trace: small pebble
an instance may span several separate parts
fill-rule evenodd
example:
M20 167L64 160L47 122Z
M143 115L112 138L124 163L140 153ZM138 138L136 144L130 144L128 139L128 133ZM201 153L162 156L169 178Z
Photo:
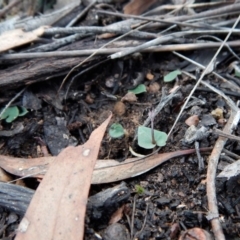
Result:
M114 114L118 116L121 116L125 114L126 110L125 104L123 102L119 101L115 104L113 111Z
M126 227L121 224L117 223L115 223L107 227L104 233L103 238L105 240L115 240L113 239L120 240L130 240L130 236L128 231Z
M160 90L160 86L157 82L153 82L155 83L150 84L148 88L148 92L151 93L156 93Z
M154 76L153 74L149 73L146 74L146 79L150 81L153 80Z

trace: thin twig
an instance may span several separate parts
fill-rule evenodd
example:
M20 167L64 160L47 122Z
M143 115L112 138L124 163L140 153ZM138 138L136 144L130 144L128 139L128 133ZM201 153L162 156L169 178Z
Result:
M226 142L226 138L219 137L212 152L209 162L208 166L207 177L207 194L209 210L214 216L218 216L218 211L216 199L215 182L216 172L219 156ZM203 78L208 71L223 47L227 40L230 36L233 30L237 25L240 19L240 14L237 20L229 32L225 39L216 53L203 72L189 95L182 108L175 122L168 135L169 136L173 130L181 115L184 109L197 87L201 82ZM234 103L229 98L228 102L232 110L230 118L224 128L224 132L231 132L232 128L237 126L240 117L240 113L238 109ZM213 218L211 222L212 227L215 238L219 240L225 240L225 238L221 226L219 218Z
M207 38L205 37L210 38L217 40L219 42L223 42L221 39L215 36L208 35L204 35L200 37L199 36L198 40L202 38ZM230 46L226 43L225 47L226 45L226 47L232 55L240 61L240 59L236 53L232 50Z
M191 20L192 21L203 18L215 17L213 16L221 14L225 14L227 13L229 15L233 13L231 12L235 12L240 10L240 3L235 3L227 6L222 7L211 10L209 10L195 14L196 15L187 15L172 17L171 16L166 18L165 19L165 20L170 21L177 21L175 22ZM155 23L154 26L157 27L162 27L166 24L160 23Z
M94 1L90 1L92 2L81 12L73 19L68 23L66 27L67 27L67 28L72 26L81 18L86 14L89 10L90 9L95 5L96 1L97 0L92 0Z
M157 18L149 17L138 16L134 15L119 13L113 12L102 10L98 10L97 13L110 15L115 16L117 16L125 18L129 18L143 20L155 22L158 22L172 25L173 24L181 26L196 28L205 28L206 26L197 25L189 23L185 23L174 21L170 21ZM212 29L217 29L213 27L212 27Z
M181 54L174 51L173 50L173 54L174 54L188 61L197 66L201 69L206 69L206 67L199 63L193 60L188 58ZM216 77L220 79L224 82L227 82L230 86L231 84L232 89L237 90L235 91L240 91L240 88L234 84L228 81L223 77L216 72L214 71L211 72L211 73L216 76ZM212 67L212 64L211 65Z
M214 7L220 5L228 5L234 3L234 1L229 1L225 2L215 2L203 3L199 3L187 4L187 7L191 8L195 8L210 7ZM172 4L170 5L161 5L160 7L156 7L155 9L149 11L148 14L152 14L159 13L158 11L165 10L172 10L184 7L186 5L184 4L178 4L174 5Z
M121 52L121 51L111 55L109 57L112 59L122 58L123 57L131 54L137 52L141 51L144 49L168 42L176 38L185 36L189 35L200 34L204 34L204 33L208 34L212 33L225 34L229 32L229 30L227 29L225 30L211 30L193 31L182 31L173 33L163 36L161 36L155 39L149 41L134 48L129 51ZM240 32L239 30L233 30L233 32L238 33ZM224 42L223 46L225 44Z
M208 72L210 68L214 62L217 56L220 52L222 50L224 43L225 45L227 41L231 34L233 29L235 28L238 23L240 19L240 14L237 20L222 43L218 50L201 75L191 92L187 98L183 106L182 107L180 112L171 129L168 134L168 138L170 136L173 130L181 116L187 104L198 86L207 72Z
M0 60L26 59L37 58L61 57L72 57L87 56L94 53L96 49L75 50L67 51L63 51L43 52L39 53L39 52L31 52L32 48L30 50L23 53L3 54L0 56ZM158 52L179 51L188 51L200 49L217 48L222 44L217 42L198 42L200 43L180 44L164 45L160 46L152 47L145 49L139 52ZM129 51L134 47L124 47L126 48L120 47L122 48L107 48L99 49L95 55L106 55L115 53L119 51ZM240 47L240 40L230 41L225 44L226 49L228 46L233 47ZM39 48L43 51L47 51L50 49L46 46L48 48ZM76 40L74 36L70 36L65 39L70 38ZM39 49L35 47L36 51ZM128 42L125 43L128 44Z
M240 158L240 156L224 148L223 151L223 152L231 157L235 158L235 160L239 160Z
M142 25L137 28L126 33L116 38L105 44L94 52L84 60L77 65L72 68L63 80L59 88L58 93L59 93L63 85L69 76L73 71L81 66L87 61L97 54L99 50L104 48L110 44L122 38L139 29L140 29L149 24L150 23L145 23L147 24Z
M111 25L102 27L96 26L91 26L71 27L67 28L59 27L47 28L49 29L44 30L44 35L51 36L57 34L81 34L82 36L91 34L101 34L105 33L122 34L128 33L128 35L133 37L145 39L152 39L157 37L157 34L153 33L138 31L129 31L132 29L128 27L130 26L125 26L119 27L116 23L115 25ZM226 30L217 30L220 31L225 31L226 33Z
M134 217L136 206L136 202L138 195L139 194L135 194L133 201L132 217L131 220L130 235L130 239L132 240L133 238L134 224Z
M240 137L230 134L218 129L216 129L212 132L220 136L230 139L235 140L240 142Z
M150 203L146 203L146 210L145 211L146 213L143 224L142 225L142 229L141 227L140 231L136 232L133 238L133 239L137 239L137 238L144 229L146 224L148 214L149 204Z
M12 10L10 9L17 5L21 3L23 1L19 0L15 0L15 1L10 2L7 6L0 10L0 18L9 11Z

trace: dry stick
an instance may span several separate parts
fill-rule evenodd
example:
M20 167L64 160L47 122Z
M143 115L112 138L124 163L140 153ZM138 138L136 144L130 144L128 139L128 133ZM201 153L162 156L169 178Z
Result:
M133 204L132 215L131 219L130 234L130 239L132 240L133 238L134 223L134 217L136 205L136 203L138 195L136 194L135 193Z
M219 214L217 204L216 191L215 184L216 172L217 166L221 152L227 140L227 138L223 137L219 137L215 144L215 145L209 158L208 164L207 177L207 191L208 205L209 211L211 215L215 216L215 218L211 219L211 223L215 239L220 240L225 240L225 237L222 231L221 225L219 219ZM240 118L240 112L232 110L230 117L227 123L224 128L223 132L231 133L232 129L235 127L238 122Z
M63 85L71 73L76 69L81 66L87 61L93 57L93 56L97 54L99 50L104 48L108 45L128 35L132 32L142 28L143 27L149 24L150 23L147 23L137 28L126 33L125 34L118 37L105 44L101 47L98 49L84 60L70 70L69 72L63 80L59 88L58 93L59 93Z
M106 33L123 34L130 30L131 29L127 26L120 27L117 25L110 26L112 25L104 27L94 26L72 27L66 28L59 27L55 27L44 30L44 34L46 35L65 34L74 34L78 33L83 35L86 34L101 34ZM157 36L157 34L139 31L134 31L136 32L129 32L128 35L135 37L146 39L150 39L158 37Z
M229 32L229 30L227 29L225 30L211 30L193 31L184 31L173 33L163 36L161 36L153 40L147 42L132 49L128 51L121 51L111 55L110 56L111 59L121 58L130 54L141 51L149 47L151 47L157 45L173 40L174 38L186 36L188 35L201 34L207 33L208 34L212 33L217 34L223 33L225 34ZM239 33L239 30L235 30L232 32Z
M218 211L216 199L215 183L216 171L219 158L222 150L227 139L222 137L219 137L215 145L211 155L209 159L207 175L207 194L209 210L211 214L212 215L217 217L211 220L212 227L215 237L215 239L220 240L224 240L225 238L222 231L220 223L218 217ZM231 132L230 130L236 127L239 121L240 117L240 112L238 108L232 100L219 90L202 80L201 83L203 84L224 98L230 107L232 112L230 117L225 127L223 132L226 133Z
M88 6L73 19L69 22L71 23L68 23L66 27L67 27L67 28L72 26L83 16L91 9L89 8L92 8L94 4L95 6L96 0L93 0Z
M207 26L202 26L196 25L189 23L184 23L176 21L171 21L155 18L151 17L135 16L137 15L126 14L113 12L102 10L98 10L97 13L110 15L115 16L117 16L125 18L129 18L143 20L155 22L158 22L172 25L173 24L181 26L197 28L203 28Z
M231 12L235 12L240 10L240 3L237 3L226 6L212 10L205 11L194 15L187 15L174 17L166 18L166 20L171 21L185 21L194 19L196 20L200 18L211 17L215 15L220 15L218 14L226 13L230 14ZM153 26L160 27L164 26L164 24L158 23L157 23Z
M228 81L226 80L228 79L226 79L214 71L212 71L212 74L216 76L216 77L220 79L224 82L227 82L230 86L231 84L232 89L236 90L236 91L240 92L240 88L232 83ZM205 66L201 65L203 64L197 63L197 62L190 59L186 57L181 54L177 53L178 52L173 51L174 54L192 63L202 69L206 69Z
M220 136L230 139L235 140L240 142L240 137L230 134L218 129L216 129L212 132Z
M7 6L0 10L0 17L1 17L9 11L12 10L10 9L22 2L21 0L16 0L11 2L7 5Z
M200 37L199 36L198 40L202 38L207 38L205 37L214 39L219 42L224 42L219 38L214 36L208 35L204 35ZM236 58L240 61L240 59L238 55L234 52L228 44L226 44L226 46L230 53ZM236 21L235 19L234 23Z
M239 160L240 158L240 156L226 149L223 149L223 152L233 158L235 158L235 160Z
M97 49L87 49L83 50L78 50L64 51L42 52L20 53L8 54L4 54L0 56L0 60L24 59L38 58L59 57L72 57L87 56L94 53ZM158 52L179 51L188 51L200 49L213 48L218 48L221 44L222 43L214 42L207 42L203 43L199 42L201 43L179 44L165 45L153 47L148 48L141 51L142 52ZM106 55L115 53L119 51L128 51L134 47L126 47L124 48L107 48L99 49L97 53L94 55ZM225 44L224 47L228 48L229 47L239 47L240 45L240 40L235 40L237 41L230 41Z
M207 194L210 212L211 212L218 215L218 209L216 204L216 200L215 183L216 169L218 162L218 158L214 157L214 154L216 154L218 148L221 149L223 148L225 141L222 140L225 138L219 138L216 143L209 162L207 176L208 174L207 189ZM203 72L185 102L176 120L169 133L168 132L168 137L172 132L182 113L190 99L193 94L205 75L209 70L211 66L214 62L217 56L220 52L230 36L233 30L237 25L240 19L240 15L239 15L237 20L231 29L223 42L216 53ZM225 238L223 233L222 230L220 222L218 218L214 218L211 222L215 238L218 240L224 240ZM237 114L233 115L233 111L232 109L232 113L228 122L224 129L226 128L227 133L232 124L233 123L229 122L236 119L231 119L240 114Z
M234 3L234 1L230 1L226 2L217 2L201 3L187 4L187 7L192 8L196 8L209 7L221 5L228 5ZM175 5L171 4L173 5L165 5L158 7L157 7L154 9L148 12L147 14L151 13L152 14L153 14L158 11L161 10L172 10L184 7L185 5L186 4Z
M146 214L144 220L144 221L140 230L141 231L136 232L133 238L131 239L137 239L137 237L141 234L145 227L147 219L149 206L149 203L147 203L146 210L145 209Z
M22 52L22 53L19 54L26 53L31 53L35 54L35 52L47 52L52 51L63 46L69 44L67 43L72 43L82 38L89 36L91 36L91 34L88 35L84 34L75 34L73 35L72 35L58 39L57 38L54 42L38 46Z

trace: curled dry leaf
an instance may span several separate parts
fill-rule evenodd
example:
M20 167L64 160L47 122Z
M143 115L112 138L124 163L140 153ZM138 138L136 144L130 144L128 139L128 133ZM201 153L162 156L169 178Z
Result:
M132 0L131 2L127 4L124 8L124 13L127 14L139 15L145 11L153 4L157 1L155 0Z
M125 210L125 205L122 206L115 211L111 217L110 222L109 220L109 225L112 224L116 223L122 219L124 208Z
M189 126L193 125L196 126L198 125L199 121L199 119L197 115L192 115L194 116L191 116L187 119L186 119L185 123Z
M124 97L123 96L121 100L122 102L126 101L131 103L132 102L136 102L137 100L137 99L136 95L132 92L128 92Z
M172 152L157 154L140 158L128 158L123 162L119 162L115 160L98 160L95 166L92 178L92 184L96 184L107 183L118 181L140 175L171 159L175 157L191 154L195 152L195 149L190 149L186 150ZM49 164L53 162L57 157L44 157L31 159L17 158L6 156L0 155L0 166L8 172L18 176L26 177L30 176L39 177L43 177L49 168ZM211 148L206 148L204 149L200 149L200 151L209 151Z
M3 182L8 182L14 179L13 178L12 176L11 176L1 168L0 169L0 181Z

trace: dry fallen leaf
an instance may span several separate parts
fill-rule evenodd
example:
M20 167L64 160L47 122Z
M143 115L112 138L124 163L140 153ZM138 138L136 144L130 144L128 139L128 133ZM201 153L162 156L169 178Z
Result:
M116 212L115 211L111 217L110 222L109 220L109 225L116 223L122 219L124 208L125 210L125 205L121 206L120 208L118 208Z
M190 229L186 231L180 236L179 240L211 240L213 239L211 235L209 234L211 233L209 233L203 229L195 227L195 228Z
M92 178L92 184L97 184L113 182L129 178L140 175L150 170L168 160L172 158L180 156L194 153L195 149L186 150L157 154L151 156L147 156L143 158L131 158L127 159L123 162L119 162L115 160L98 160L95 166ZM32 159L24 159L11 157L0 155L0 166L8 172L18 176L26 176L43 177L45 172L47 172L50 163L53 162L56 157L44 157ZM199 149L202 151L207 151L211 148L206 148L204 149Z
M187 120L186 118L185 123L189 126L193 125L196 126L197 126L199 122L199 117L197 115L194 115L190 116Z
M49 169L36 191L33 197L25 215L20 224L17 233L16 240L28 240L36 239L41 240L54 239L63 240L67 239L71 240L83 239L84 227L84 220L88 196L92 174L98 154L101 142L107 126L110 120L111 116L99 127L93 131L88 141L83 145L76 147L68 147L59 154L51 164Z
M155 0L132 0L132 1L125 5L124 9L124 13L127 14L139 15L145 11L152 5L157 1Z
M0 37L0 52L8 50L21 45L29 43L35 40L44 33L44 29L47 27L39 27L39 28L33 31L25 32L21 29L17 29L13 30L3 33Z

